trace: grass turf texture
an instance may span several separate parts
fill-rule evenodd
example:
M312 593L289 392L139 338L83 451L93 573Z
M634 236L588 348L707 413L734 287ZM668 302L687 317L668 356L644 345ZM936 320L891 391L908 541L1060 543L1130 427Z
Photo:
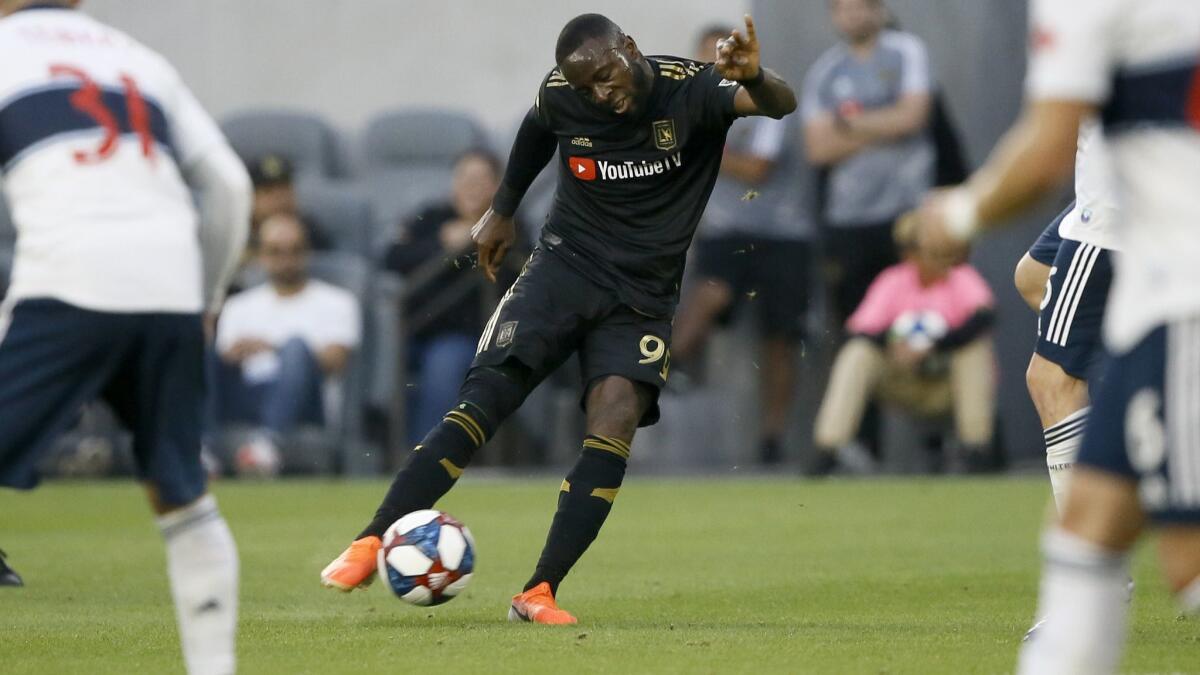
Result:
M815 483L791 480L629 480L601 537L561 588L561 604L582 619L576 627L553 628L504 622L509 596L521 589L541 547L555 503L556 481L472 481L469 477L440 505L470 526L479 545L477 573L465 595L437 609L401 604L382 583L348 596L320 588L316 576L371 514L384 483L301 482L218 484L215 490L240 546L242 570L239 658L243 673L484 672L629 672L996 673L1010 671L1034 608L1038 563L1035 540L1049 491L1043 480L883 480ZM31 494L0 493L0 544L28 583L24 589L0 589L0 663L5 673L182 673L161 543L139 490L128 483L51 484ZM1150 546L1138 555L1131 641L1123 670L1135 672L1200 672L1200 622L1181 620L1161 581Z

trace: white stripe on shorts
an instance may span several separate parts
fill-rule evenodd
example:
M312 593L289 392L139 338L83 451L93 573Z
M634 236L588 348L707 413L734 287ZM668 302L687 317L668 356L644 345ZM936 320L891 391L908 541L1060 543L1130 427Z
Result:
M1092 270L1102 250L1092 245L1088 254L1086 266L1082 272L1075 296L1071 301L1070 310L1062 327L1060 327L1061 337L1057 343L1061 346L1066 346L1073 323L1073 320L1082 298L1086 291Z
M1090 272L1091 267L1088 263L1089 254L1095 247L1081 243L1074 253L1066 276L1060 289L1046 334L1047 340L1053 344L1066 345L1061 336L1068 321L1068 314L1072 314L1071 305L1086 282L1086 273Z

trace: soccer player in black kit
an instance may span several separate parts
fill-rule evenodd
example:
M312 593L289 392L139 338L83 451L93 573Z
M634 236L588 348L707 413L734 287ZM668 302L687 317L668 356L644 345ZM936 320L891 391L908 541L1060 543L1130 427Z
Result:
M737 117L747 115L785 116L797 107L789 84L762 67L752 18L746 16L745 34L735 31L719 44L714 65L683 58L644 56L633 39L603 15L583 14L567 23L556 42L556 67L545 77L514 142L504 178L490 209L472 229L483 273L491 279L516 236L512 216L529 185L558 148L560 168L556 198L539 243L521 275L503 297L480 337L477 355L459 394L459 403L431 430L396 477L369 527L320 575L324 585L348 591L372 581L382 534L399 516L430 507L455 484L475 453L536 386L575 352L583 369L586 434L579 459L562 484L557 509L542 554L524 591L513 598L508 618L547 624L573 624L577 620L554 603L558 585L597 535L621 486L635 429L658 421L657 397L668 376L671 323L688 248L718 173L727 129Z

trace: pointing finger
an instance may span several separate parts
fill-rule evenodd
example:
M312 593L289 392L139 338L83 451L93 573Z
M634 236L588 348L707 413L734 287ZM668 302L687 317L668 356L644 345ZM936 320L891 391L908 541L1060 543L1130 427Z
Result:
M746 27L746 31L747 37L750 42L757 42L756 32L753 20L750 14L745 14L744 19Z

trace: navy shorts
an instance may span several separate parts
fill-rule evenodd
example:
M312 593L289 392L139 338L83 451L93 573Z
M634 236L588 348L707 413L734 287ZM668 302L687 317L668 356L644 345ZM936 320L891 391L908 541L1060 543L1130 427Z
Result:
M1068 239L1062 239L1051 268L1046 291L1042 301L1038 322L1038 340L1034 352L1061 367L1065 372L1078 379L1087 380L1103 356L1101 329L1112 278L1112 258L1110 250Z
M1036 261L1048 266L1053 264L1062 240L1059 234L1059 227L1063 219L1076 206L1073 200L1063 211L1059 213L1043 231L1028 250L1029 255Z
M41 455L76 417L84 404L99 398L107 402L133 436L133 449L139 477L155 486L162 502L169 505L185 505L205 494L206 476L199 458L205 393L203 328L199 314L113 313L85 310L50 298L19 301L13 309L0 343L0 485L22 489L34 488L38 482L37 466Z
M531 370L534 382L540 381L560 366L572 354L578 353L584 382L583 403L591 386L605 376L614 375L645 385L654 400L640 421L640 426L650 426L659 420L658 395L667 380L670 363L671 318L643 315L621 302L614 293L595 284L576 271L557 253L538 248L533 253L520 276L501 300L483 332L472 367L497 366L510 361L520 362Z
M1136 482L1141 505L1153 523L1200 525L1200 317L1160 326L1146 336L1128 353L1107 356L1104 363L1104 375L1097 389L1078 461L1082 465L1116 474Z

